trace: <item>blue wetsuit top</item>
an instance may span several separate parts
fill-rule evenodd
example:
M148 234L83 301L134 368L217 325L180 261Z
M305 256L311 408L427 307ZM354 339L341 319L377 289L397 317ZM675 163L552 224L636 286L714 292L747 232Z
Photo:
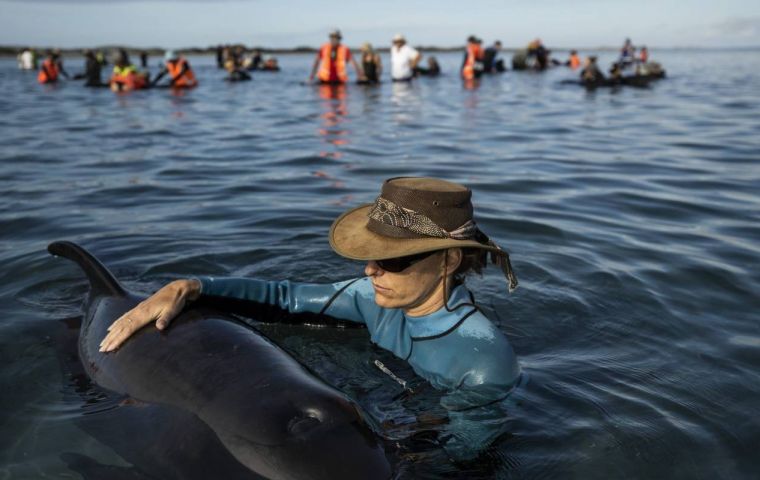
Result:
M453 288L448 302L449 312L445 308L425 316L415 317L407 315L402 310L379 307L374 300L375 293L369 277L330 284L311 284L238 278L201 277L201 295L232 298L277 306L292 313L320 313L339 319L365 324L374 343L408 362L416 373L436 388L447 392L440 402L448 412L449 421L445 446L446 451L457 460L471 458L500 434L506 417L500 405L518 381L520 371L514 352L505 335L474 306L470 292L462 285Z

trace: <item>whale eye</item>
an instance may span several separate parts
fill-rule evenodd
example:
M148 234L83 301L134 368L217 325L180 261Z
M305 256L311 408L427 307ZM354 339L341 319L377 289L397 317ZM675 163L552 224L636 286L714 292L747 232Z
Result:
M298 435L303 434L313 429L318 426L321 422L317 417L307 415L305 416L300 416L292 418L288 423L287 429L290 433Z

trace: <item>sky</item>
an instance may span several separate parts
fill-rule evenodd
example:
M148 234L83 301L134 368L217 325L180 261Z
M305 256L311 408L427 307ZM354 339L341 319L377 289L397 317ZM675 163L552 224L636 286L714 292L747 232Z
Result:
M474 33L489 43L499 38L506 47L521 47L539 36L547 46L557 48L619 46L627 36L636 44L657 47L715 47L760 46L760 0L477 0L353 0L161 0L149 2L142 0L0 0L0 45L55 46L65 48L110 45L176 48L234 43L280 48L318 45L324 42L330 29L341 28L346 45L357 46L368 40L376 45L388 45L394 33L403 33L412 45L458 46L463 44L466 37Z

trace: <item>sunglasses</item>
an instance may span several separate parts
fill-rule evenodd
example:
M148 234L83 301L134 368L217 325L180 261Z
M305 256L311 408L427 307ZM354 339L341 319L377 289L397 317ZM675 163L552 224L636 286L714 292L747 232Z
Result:
M382 270L393 273L398 273L403 271L415 264L438 252L436 251L431 251L412 255L394 258L379 260L374 260Z

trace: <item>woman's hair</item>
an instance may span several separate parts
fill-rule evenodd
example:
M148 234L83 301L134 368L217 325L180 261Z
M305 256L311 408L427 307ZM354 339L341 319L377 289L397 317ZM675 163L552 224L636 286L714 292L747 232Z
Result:
M477 248L462 248L462 258L459 266L453 274L453 278L454 286L456 286L464 284L466 276L472 274L482 274L483 269L487 267L488 252L485 250Z

